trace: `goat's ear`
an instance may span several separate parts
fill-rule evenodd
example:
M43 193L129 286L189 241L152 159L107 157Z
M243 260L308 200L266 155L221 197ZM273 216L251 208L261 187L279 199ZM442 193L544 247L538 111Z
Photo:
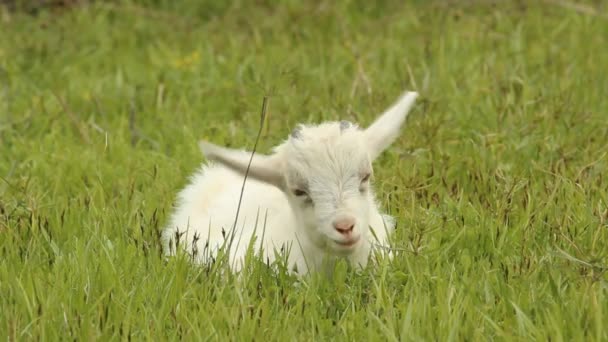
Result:
M282 167L280 157L276 156L269 156L255 153L250 165L251 152L226 148L204 141L200 141L199 146L205 157L209 160L217 162L243 175L247 172L247 176L273 185L283 189L284 179L281 171Z
M364 133L370 156L373 161L376 158L389 146L390 146L399 135L401 127L414 103L418 95L418 92L405 92L396 103L395 103L388 109L366 129Z

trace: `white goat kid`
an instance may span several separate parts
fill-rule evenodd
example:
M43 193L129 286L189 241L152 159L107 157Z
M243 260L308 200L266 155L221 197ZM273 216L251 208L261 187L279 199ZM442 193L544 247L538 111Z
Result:
M299 125L283 143L276 147L271 155L255 154L250 164L251 152L225 148L203 141L199 145L210 163L195 174L190 183L178 196L178 205L163 235L166 251L173 255L178 245L196 258L197 262L206 262L209 257L214 257L221 245L230 245L227 250L231 267L236 271L241 268L252 238L256 238L253 246L257 252L262 247L264 261L274 262L277 250L288 249L287 265L301 273L319 270L325 262L345 258L352 264L365 267L374 245L388 246L388 238L394 227L394 218L380 213L370 183L373 161L398 137L401 127L417 96L417 92L407 92L366 130L346 121L325 123L315 126ZM235 220L245 172L248 172L237 222Z

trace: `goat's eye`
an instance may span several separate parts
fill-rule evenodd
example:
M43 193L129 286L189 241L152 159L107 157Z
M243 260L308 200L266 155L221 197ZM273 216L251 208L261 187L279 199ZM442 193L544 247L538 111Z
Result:
M308 195L306 191L299 189L294 189L293 192L294 195L298 197L306 196Z
M370 174L368 173L361 178L361 181L359 189L361 193L362 193L366 192L368 183L370 176Z
M364 175L361 180L361 183L365 183L369 181L370 175L370 173L368 173Z
M294 195L304 200L304 204L305 203L309 205L312 205L313 202L311 198L308 193L304 190L299 189L295 189L291 191Z

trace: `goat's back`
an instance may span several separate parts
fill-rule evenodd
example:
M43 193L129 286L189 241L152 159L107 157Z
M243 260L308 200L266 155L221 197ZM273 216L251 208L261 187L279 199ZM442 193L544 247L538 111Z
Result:
M282 244L290 242L294 237L297 224L285 194L277 188L250 178L246 182L235 231L233 228L243 184L243 177L227 168L216 164L210 164L203 167L193 175L188 186L179 193L177 207L163 236L166 250L173 255L177 239L189 253L196 253L198 261L202 261L209 253L213 254L227 239L232 241L230 248L231 263L242 258L253 235L257 235L256 251L262 241L264 249L271 252L267 255L272 258L272 247L280 248Z

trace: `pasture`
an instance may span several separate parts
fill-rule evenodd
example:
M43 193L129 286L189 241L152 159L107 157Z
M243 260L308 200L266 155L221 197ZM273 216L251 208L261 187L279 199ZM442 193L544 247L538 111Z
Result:
M280 1L147 1L103 2L30 11L0 7L0 338L11 340L356 340L367 341L434 340L608 340L608 17L600 2L535 1ZM345 119L367 125L405 89L421 93L398 141L376 161L374 183L381 206L398 220L393 242L397 256L357 274L340 262L331 275L318 274L299 279L284 272L272 273L260 262L252 260L239 279L221 268L191 265L186 257L162 258L159 236L174 205L176 194L204 160L196 143L201 138L229 147L251 147L259 130L262 99L268 95L269 102L258 150L264 153L284 139L296 124Z

